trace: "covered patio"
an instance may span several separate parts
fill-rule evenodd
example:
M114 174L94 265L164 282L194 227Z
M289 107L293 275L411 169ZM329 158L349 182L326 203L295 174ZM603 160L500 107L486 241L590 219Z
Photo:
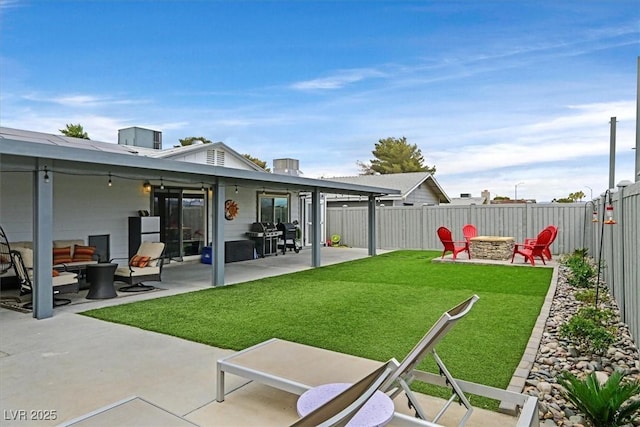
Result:
M11 240L31 241L33 245L35 286L33 316L39 319L52 317L52 243L55 239L84 237L94 234L110 236L111 258L127 259L127 218L146 210L153 212L155 202L153 184L160 191L172 185L195 192L200 192L206 202L206 232L202 242L210 242L213 254L209 272L209 286L225 285L225 241L244 239L260 208L261 196L270 192L284 195L299 204L305 197L306 226L309 230L310 268L322 265L320 250L325 239L322 233L322 193L337 193L359 195L368 200L368 255L376 255L375 216L375 198L381 194L394 194L396 190L233 168L150 157L128 147L110 143L90 141L0 127L0 212L4 229ZM240 211L242 216L232 222L225 216L230 194L242 196L246 204ZM292 212L288 220L297 219L298 213Z

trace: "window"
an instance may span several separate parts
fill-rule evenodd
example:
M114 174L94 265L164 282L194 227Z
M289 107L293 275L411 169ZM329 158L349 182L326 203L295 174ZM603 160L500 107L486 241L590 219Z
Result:
M265 194L267 195L259 194L259 203L258 222L271 222L275 223L282 222L289 222L289 194L281 195Z

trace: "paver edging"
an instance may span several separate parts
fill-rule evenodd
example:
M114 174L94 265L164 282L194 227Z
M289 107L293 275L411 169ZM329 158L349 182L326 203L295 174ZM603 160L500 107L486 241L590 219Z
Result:
M534 364L541 341L544 330L544 326L549 316L552 302L555 296L558 280L559 270L559 266L554 266L550 285L539 315L533 329L522 358L516 369L508 386L507 390L521 393L524 388L525 382ZM501 402L498 411L504 413L515 416L517 415L518 409L514 403Z

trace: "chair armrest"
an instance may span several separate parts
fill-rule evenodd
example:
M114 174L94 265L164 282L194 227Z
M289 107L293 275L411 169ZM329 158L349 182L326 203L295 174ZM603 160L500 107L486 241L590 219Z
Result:
M113 263L116 260L127 260L127 264L126 265L129 269L130 274L134 273L133 272L133 270L131 267L128 262L131 259L129 258L121 257L117 257L115 258L111 258L109 261L109 263Z

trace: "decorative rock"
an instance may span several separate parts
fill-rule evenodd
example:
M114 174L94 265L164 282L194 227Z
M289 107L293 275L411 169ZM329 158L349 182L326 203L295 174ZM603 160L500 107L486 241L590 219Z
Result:
M551 304L550 312L545 324L536 358L525 383L525 394L539 397L538 412L541 427L584 427L586 420L566 399L564 394L565 390L556 381L556 377L566 371L581 378L594 371L601 384L607 381L609 375L617 369L623 370L634 379L640 380L640 354L627 325L620 321L618 308L614 299L609 296L605 284L600 285L602 300L601 307L611 309L615 318L607 325L617 329L616 342L602 355L595 355L583 348L579 352L574 343L564 337L559 336L560 326L566 323L578 310L586 304L575 299L576 288L568 284L567 277L570 271L567 267L560 265L556 293ZM640 427L640 418L634 423L634 427Z
M548 394L551 393L552 389L551 384L545 381L542 381L538 383L537 388L540 392L544 394Z
M609 379L609 375L606 373L602 371L599 371L595 373L597 379L600 384L600 385L604 385L607 381Z

